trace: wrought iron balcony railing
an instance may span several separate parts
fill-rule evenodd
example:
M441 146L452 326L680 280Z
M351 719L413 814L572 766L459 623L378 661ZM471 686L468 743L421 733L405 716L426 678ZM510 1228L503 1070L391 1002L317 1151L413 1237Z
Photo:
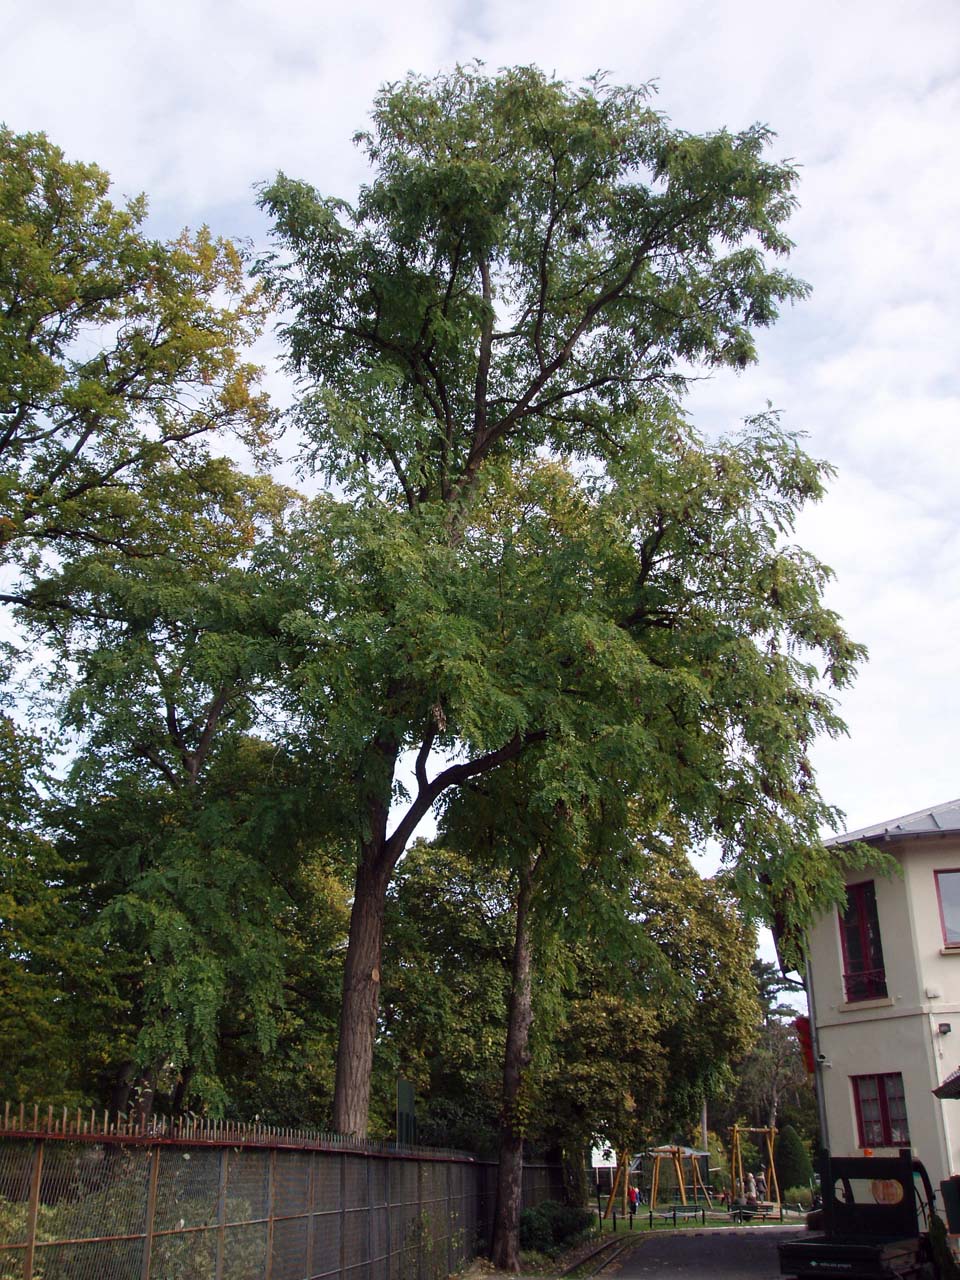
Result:
M878 968L843 974L846 999L849 1003L867 1000L885 998L888 994L884 968Z

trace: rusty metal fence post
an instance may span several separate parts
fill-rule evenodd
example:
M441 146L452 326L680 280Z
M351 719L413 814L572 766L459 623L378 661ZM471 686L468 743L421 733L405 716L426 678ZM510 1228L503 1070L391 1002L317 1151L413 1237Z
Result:
M314 1275L314 1243L317 1203L317 1168L318 1156L314 1153L310 1158L308 1169L307 1192L306 1274L311 1277Z
M346 1259L347 1225L347 1174L346 1155L339 1156L340 1164L340 1272L341 1276L345 1273Z
M33 1280L34 1257L41 1181L43 1165L44 1145L42 1139L35 1142L30 1184L27 1220L27 1239L24 1263L24 1280Z
M269 1154L268 1166L267 1211L267 1236L265 1270L265 1280L271 1280L273 1265L273 1253L275 1229L276 1181L276 1162L277 1152L274 1148Z
M425 1252L424 1245L425 1235L423 1215L423 1165L418 1159L417 1164L417 1214L416 1223L417 1261L417 1274L420 1280L425 1280L424 1272L425 1264Z
M452 1181L452 1166L448 1166L446 1172L446 1199L447 1209L446 1213L447 1229L447 1270L450 1274L454 1269L454 1240L456 1220L454 1212L454 1207Z
M217 1222L215 1268L214 1280L223 1280L226 1227L226 1204L229 1152L228 1148L221 1148L219 1155L217 1208Z
M152 1151L149 1177L142 1266L141 1271L141 1280L149 1280L150 1274L156 1211L157 1195L161 1150L159 1146Z

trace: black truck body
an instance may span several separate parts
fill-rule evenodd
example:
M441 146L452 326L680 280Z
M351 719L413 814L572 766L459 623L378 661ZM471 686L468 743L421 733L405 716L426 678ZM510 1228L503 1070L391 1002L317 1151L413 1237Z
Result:
M845 1277L849 1280L899 1279L904 1280L935 1280L938 1274L931 1257L927 1229L935 1198L924 1166L907 1149L895 1157L822 1157L820 1168L823 1223L823 1233L783 1243L779 1247L781 1274L800 1280L823 1280L830 1277Z

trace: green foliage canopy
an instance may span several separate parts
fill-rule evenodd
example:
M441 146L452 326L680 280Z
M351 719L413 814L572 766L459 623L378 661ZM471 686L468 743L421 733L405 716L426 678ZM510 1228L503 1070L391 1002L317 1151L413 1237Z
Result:
M762 128L696 137L674 130L650 107L648 90L612 88L597 77L578 91L527 66L490 76L462 67L433 81L414 76L384 89L375 102L372 131L357 136L377 174L352 206L282 174L262 192L261 203L274 218L277 250L261 267L292 311L285 330L291 366L307 385L295 416L311 443L313 463L349 487L397 495L410 507L465 499L490 456L531 457L537 448L608 458L628 439L632 419L652 413L685 385L680 363L741 366L754 358L752 329L772 323L782 302L801 296L805 287L766 261L790 247L782 227L793 206L794 170L762 158L771 135Z
M266 447L273 414L256 386L258 371L243 360L242 349L257 333L263 317L261 290L247 287L244 254L232 241L214 239L206 229L165 244L144 235L146 201L140 196L120 208L108 199L109 176L95 166L69 161L43 134L18 134L0 128L0 530L4 557L37 569L42 549L67 550L79 545L170 548L177 528L150 509L167 504L172 490L198 514L206 511L223 478L203 448L202 437L215 429L234 432L261 457ZM191 540L181 539L180 551L187 555Z

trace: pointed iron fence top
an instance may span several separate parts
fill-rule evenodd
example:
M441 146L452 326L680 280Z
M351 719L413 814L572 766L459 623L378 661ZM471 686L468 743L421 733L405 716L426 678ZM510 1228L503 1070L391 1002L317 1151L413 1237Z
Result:
M32 1137L129 1142L144 1141L225 1146L251 1146L316 1150L335 1149L346 1152L438 1160L476 1161L476 1155L456 1149L407 1145L380 1139L362 1139L312 1128L265 1125L258 1120L246 1121L199 1116L190 1113L177 1117L153 1115L145 1117L134 1112L121 1116L92 1108L71 1108L7 1102L3 1104L0 1137Z

